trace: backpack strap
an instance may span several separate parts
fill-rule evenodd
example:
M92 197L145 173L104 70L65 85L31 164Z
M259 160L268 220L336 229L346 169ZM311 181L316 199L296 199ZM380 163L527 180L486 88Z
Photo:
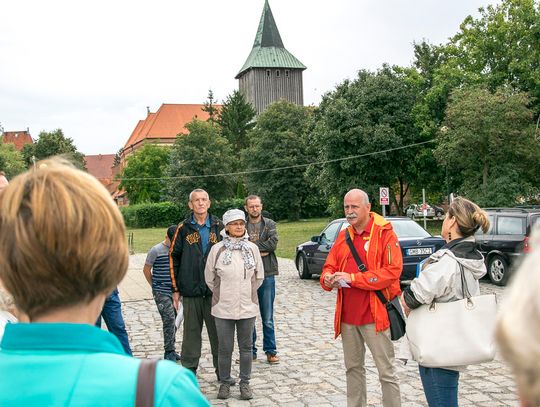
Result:
M143 359L139 366L137 380L135 407L154 407L154 400L155 382L157 363L160 361L157 359Z

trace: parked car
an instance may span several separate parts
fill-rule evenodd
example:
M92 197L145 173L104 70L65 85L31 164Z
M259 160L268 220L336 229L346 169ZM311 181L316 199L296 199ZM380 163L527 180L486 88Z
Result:
M490 228L487 233L483 233L480 229L475 235L477 248L484 255L489 277L494 285L505 286L513 268L522 255L530 250L528 242L532 227L537 223L540 216L540 207L523 207L521 208L485 208L490 220Z
M440 236L434 237L414 221L406 217L385 217L391 222L400 244L403 257L403 268L401 276L401 282L411 280L416 276L416 270L417 264L443 246L445 242ZM295 261L299 276L302 279L310 278L312 274L320 274L328 254L340 231L345 229L349 224L345 218L340 218L332 221L324 228L320 235L312 237L311 241L300 244L296 249L296 254Z
M412 219L422 218L425 216L424 215L421 204L410 204L404 211L406 216ZM426 217L429 218L434 218L436 215L435 209L432 206L428 205L426 207Z
M443 208L433 205L431 205L435 211L435 218L442 220L444 219L445 215L445 211Z

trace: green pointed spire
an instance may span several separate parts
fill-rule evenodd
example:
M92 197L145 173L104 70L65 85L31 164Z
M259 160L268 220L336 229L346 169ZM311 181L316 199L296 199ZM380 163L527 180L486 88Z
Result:
M301 62L285 49L271 10L267 0L265 2L252 50L245 63L237 75L237 79L246 71L253 68L274 68L307 69Z

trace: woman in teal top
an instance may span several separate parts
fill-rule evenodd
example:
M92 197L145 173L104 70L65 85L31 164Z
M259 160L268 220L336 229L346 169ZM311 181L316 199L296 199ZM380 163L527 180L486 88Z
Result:
M37 169L18 176L0 194L0 281L13 296L16 306L30 319L30 323L9 324L0 343L0 406L134 406L140 360L127 356L116 337L93 326L106 297L123 278L127 270L128 254L122 217L107 192L96 179L59 159L52 159L39 164ZM199 390L194 374L170 361L160 361L157 366L154 402L155 406L210 406Z

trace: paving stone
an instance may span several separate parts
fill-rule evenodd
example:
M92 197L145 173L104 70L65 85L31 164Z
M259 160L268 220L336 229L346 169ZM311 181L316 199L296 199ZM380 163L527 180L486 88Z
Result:
M277 348L281 362L277 365L270 365L262 359L262 331L260 319L256 323L260 359L254 361L251 382L255 398L249 401L239 400L239 386L232 387L232 397L227 400L217 400L218 385L214 371L207 334L203 329L203 344L198 376L198 380L202 391L214 406L346 406L346 390L345 371L341 340L333 340L333 323L336 294L323 292L317 279L299 280L293 261L279 259L280 274L276 279L275 319ZM163 358L162 324L149 287L141 273L146 255L131 255L128 274L120 286L124 315L135 357ZM459 400L460 406L518 406L515 383L508 367L498 354L493 362L471 367L460 374ZM426 407L426 403L416 362L410 361L405 365L396 361L404 407ZM377 370L370 353L366 353L366 363L368 406L381 406L381 393ZM495 293L499 299L504 298L504 288L494 286L486 282L481 282L481 292L486 293ZM181 350L182 330L177 333L177 352ZM233 363L232 376L238 377L238 366ZM233 361L238 358L237 348L233 355Z

